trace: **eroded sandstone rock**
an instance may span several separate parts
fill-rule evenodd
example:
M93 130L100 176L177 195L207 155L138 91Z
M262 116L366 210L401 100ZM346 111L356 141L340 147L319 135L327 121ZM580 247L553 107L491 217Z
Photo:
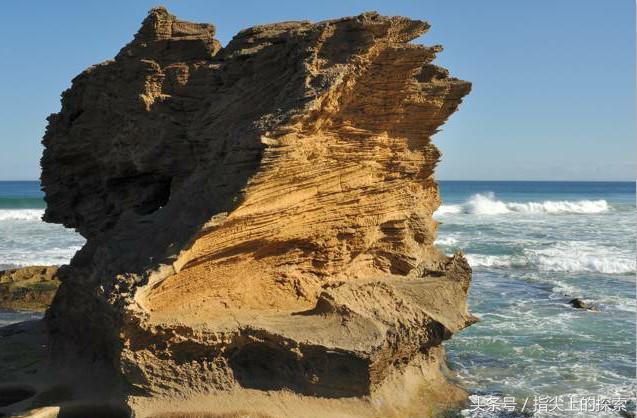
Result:
M357 400L355 417L408 409L404 393L374 404L379 394L408 383L431 394L448 391L448 401L463 397L441 378L442 341L473 321L465 303L471 272L461 253L449 258L435 248L436 224L431 215L441 203L432 173L441 155L430 139L470 90L470 83L449 76L446 70L430 63L441 49L408 43L429 29L425 22L373 13L316 23L288 22L244 29L223 49L214 38L214 26L179 21L162 8L152 9L137 35L113 60L89 68L73 80L73 86L63 94L61 113L51 115L44 143L42 182L47 201L46 220L77 229L88 242L59 273L63 283L46 318L57 353L75 353L112 367L130 393L153 395L157 398L205 396L223 398L242 391L288 391L310 403L320 402L337 412L342 399ZM269 414L291 414L265 403L252 409Z

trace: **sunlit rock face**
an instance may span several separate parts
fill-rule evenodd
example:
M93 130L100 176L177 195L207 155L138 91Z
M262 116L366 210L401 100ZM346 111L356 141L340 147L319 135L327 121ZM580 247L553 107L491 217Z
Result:
M433 393L451 388L441 375L442 341L473 321L465 301L472 271L460 253L448 258L434 247L436 224L431 215L441 203L433 173L440 154L430 139L470 90L470 83L450 77L447 71L430 63L442 48L409 44L429 28L425 22L373 13L322 22L287 22L244 29L223 49L215 38L214 26L180 21L162 8L152 9L134 38L113 60L96 65L77 76L62 98L62 111L49 117L42 163L42 181L47 203L45 220L77 229L88 242L59 273L63 283L47 317L56 352L74 352L111 367L131 391L168 398L177 394L216 396L243 391L280 391L327 403L343 399L360 401L360 414L380 412L373 398L404 379ZM384 408L407 408L403 399L385 403ZM262 406L263 413L285 413ZM451 400L463 397L457 389Z

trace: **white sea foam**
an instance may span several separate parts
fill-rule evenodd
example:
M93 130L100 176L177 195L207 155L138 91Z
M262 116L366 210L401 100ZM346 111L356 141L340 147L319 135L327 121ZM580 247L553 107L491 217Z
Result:
M457 239L453 237L443 237L445 238L440 238L435 241L434 243L435 245L452 246L458 243Z
M0 209L0 221L39 221L44 213L44 209Z
M0 212L0 267L4 268L13 267L19 267L31 265L58 265L68 263L77 250L84 244L85 240L77 233L60 225L49 224L42 221L43 209L37 208L24 209L2 208Z
M30 250L23 248L10 251L0 254L0 269L22 267L33 265L59 265L68 263L73 256L81 247L81 245L69 245L65 247L37 248Z
M510 256L475 254L465 254L466 259L472 267L483 267L506 268L517 266L518 267L524 267L528 265L526 261L523 257L515 256Z
M467 254L466 256L470 265L474 267L505 268L533 268L541 271L556 272L591 272L609 274L623 274L634 273L637 269L637 263L632 253L624 253L614 248L596 246L592 243L583 241L567 241L554 244L546 248L534 249L525 249L521 255L499 255Z
M521 202L506 202L496 199L494 193L489 192L474 195L463 204L449 205L441 205L435 213L437 215L462 214L491 215L496 215L514 213L537 214L563 214L567 213L586 214L591 214L607 212L611 209L606 200L553 201L531 202L519 203Z
M441 205L436 211L433 215L442 215L455 214L459 214L463 212L463 208L462 205Z

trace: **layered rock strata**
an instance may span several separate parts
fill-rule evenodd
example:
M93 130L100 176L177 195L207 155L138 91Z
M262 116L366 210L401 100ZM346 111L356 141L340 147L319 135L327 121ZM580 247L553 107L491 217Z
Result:
M42 162L42 182L47 204L45 220L77 229L88 241L68 265L57 272L63 282L46 318L56 353L73 353L111 367L129 393L161 397L226 396L239 390L297 394L304 399L367 400L367 411L381 411L371 400L409 374L412 384L446 384L439 376L443 341L473 321L465 303L471 271L461 253L448 258L435 248L436 224L431 215L441 203L433 173L440 154L430 139L470 90L470 83L449 76L446 70L430 63L441 49L409 43L428 29L427 22L370 13L325 22L287 22L244 29L222 49L212 25L181 22L162 8L152 9L134 38L114 59L91 67L74 79L71 88L63 94L61 112L50 116ZM264 408L265 413L286 415L285 410ZM395 408L388 398L383 409Z

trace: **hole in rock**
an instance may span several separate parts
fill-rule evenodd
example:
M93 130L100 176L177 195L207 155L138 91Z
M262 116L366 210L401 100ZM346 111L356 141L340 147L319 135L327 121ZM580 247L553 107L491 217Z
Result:
M105 404L85 404L81 405L62 406L56 418L130 418L130 413L125 408L113 405Z
M231 358L230 362L233 367L237 380L244 385L242 386L263 389L278 390L295 383L301 373L298 369L298 365L293 353L262 344L249 344L239 349Z
M338 397L361 396L369 394L370 379L368 365L366 360L358 358L348 353L341 353L316 347L305 347L301 356L296 355L288 349L267 343L250 343L236 349L229 358L229 363L233 370L237 382L243 387L264 390L277 390L288 389L306 395L328 397Z
M118 205L114 205L111 211L120 211L125 208L133 208L136 213L143 215L152 213L168 203L170 197L172 177L162 175L154 173L136 173L131 175L111 178L106 182L110 195L118 197Z
M0 387L0 407L6 406L22 401L31 397L35 395L35 390L29 387L25 386L9 386L5 387Z

